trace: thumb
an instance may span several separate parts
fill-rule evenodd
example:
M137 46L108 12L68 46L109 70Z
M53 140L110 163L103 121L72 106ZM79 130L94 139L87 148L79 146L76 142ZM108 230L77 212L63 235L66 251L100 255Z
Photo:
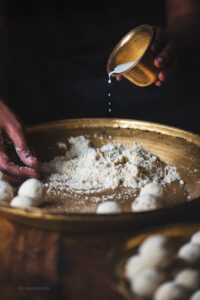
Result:
M123 76L121 75L117 75L116 78L117 81L121 81L123 78Z

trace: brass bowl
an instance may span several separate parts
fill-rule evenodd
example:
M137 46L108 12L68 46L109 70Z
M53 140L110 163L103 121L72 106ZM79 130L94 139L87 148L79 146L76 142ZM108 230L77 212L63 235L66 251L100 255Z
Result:
M153 28L149 25L140 25L129 32L121 39L112 52L108 60L107 66L107 70L108 74L113 71L116 66L122 64L129 62L136 61L138 62L134 66L123 72L116 74L123 76L133 83L139 86L147 86L152 84L156 81L158 70L153 64L154 58L153 54L149 49L153 36Z
M109 269L109 276L111 279L113 289L119 292L125 299L130 300L141 300L145 298L139 297L131 291L130 285L126 277L125 270L125 265L128 259L132 256L138 254L138 249L141 245L144 240L153 235L160 235L165 236L171 239L177 252L179 247L184 244L189 242L192 235L196 232L200 230L200 222L190 222L188 223L178 223L163 225L158 227L154 227L147 230L141 231L135 235L129 238L117 249L113 249L112 253L110 253L109 262L110 260ZM182 269L185 269L185 264L183 262ZM199 264L194 267L199 268ZM179 269L181 266L179 261L179 263ZM175 269L174 265L173 272Z
M176 166L184 182L191 200L183 203L172 204L168 207L161 209L152 211L136 213L132 213L127 210L123 213L115 215L98 215L91 212L79 213L78 211L69 213L61 211L52 211L47 208L37 208L23 209L11 207L5 203L1 203L0 208L0 214L9 218L15 221L34 226L53 230L72 231L110 231L128 228L135 228L146 224L150 224L187 212L189 215L189 210L199 209L200 205L200 200L196 198L200 197L200 137L195 134L179 129L149 122L121 119L100 119L72 119L41 124L26 129L33 148L41 161L47 161L51 159L55 156L62 154L56 145L58 141L65 142L71 136L86 135L92 139L92 143L96 146L110 141L108 137L111 135L113 139L130 144L134 141L139 142L145 149L154 153L162 160ZM91 204L85 203L86 208ZM97 138L102 135L103 139ZM73 208L73 200L71 204Z

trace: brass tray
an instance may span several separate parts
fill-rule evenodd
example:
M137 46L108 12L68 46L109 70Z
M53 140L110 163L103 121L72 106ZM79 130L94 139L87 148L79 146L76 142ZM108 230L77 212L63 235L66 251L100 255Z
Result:
M51 159L56 155L60 155L62 151L57 148L56 143L62 141L66 142L67 138L71 136L85 135L91 138L95 146L99 146L109 141L109 135L114 139L129 144L137 140L145 149L154 153L162 160L176 166L178 171L185 183L186 188L191 200L183 203L174 204L166 208L147 212L133 213L126 211L123 213L115 215L98 215L91 212L87 213L52 211L46 208L37 208L23 209L10 207L8 204L0 204L0 214L5 216L15 221L34 226L53 230L74 231L109 231L127 228L134 228L141 225L148 224L186 212L190 209L200 208L200 201L198 198L200 195L200 137L195 134L179 129L163 125L148 122L123 119L99 119L72 119L46 123L36 125L27 129L27 133L30 141L40 161L47 161ZM101 139L97 137L104 137Z
M127 240L117 251L110 253L109 277L111 280L112 287L125 297L125 299L132 300L139 300L144 299L131 292L128 281L125 275L125 265L128 258L133 255L137 254L137 249L145 239L152 235L162 235L173 239L174 245L178 248L185 243L189 242L191 235L196 232L200 230L200 222L194 223L186 223L188 224L180 223L155 227L155 228L143 231L132 237Z

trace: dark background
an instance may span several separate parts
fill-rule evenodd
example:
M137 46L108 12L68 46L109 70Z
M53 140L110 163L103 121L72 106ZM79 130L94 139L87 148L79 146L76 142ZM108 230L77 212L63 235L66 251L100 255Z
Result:
M26 125L60 119L86 117L108 117L131 118L162 123L190 130L194 132L199 132L199 102L200 98L199 85L199 75L200 59L185 55L185 60L181 62L179 71L159 88L152 85L144 88L135 86L125 79L120 82L112 81L111 91L112 113L108 115L107 103L108 99L107 95L108 89L106 68L108 57L118 41L129 31L136 26L144 23L159 26L165 29L166 23L166 14L164 2L159 0L149 1L109 1L105 3L101 1L83 1L79 3L75 1L69 4L64 1L50 1L47 7L42 1L29 1L26 5L21 1L8 0L7 9L9 41L9 96L7 100L9 104L21 118Z

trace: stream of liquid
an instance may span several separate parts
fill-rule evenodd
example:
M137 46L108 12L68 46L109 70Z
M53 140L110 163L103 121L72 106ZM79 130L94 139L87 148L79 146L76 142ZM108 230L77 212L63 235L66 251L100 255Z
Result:
M126 71L127 70L136 64L136 61L131 61L133 62L128 62L123 64L117 65L108 75L108 95L107 93L108 101L107 99L108 107L108 113L111 114L112 112L111 89L111 80L112 74L119 74Z

